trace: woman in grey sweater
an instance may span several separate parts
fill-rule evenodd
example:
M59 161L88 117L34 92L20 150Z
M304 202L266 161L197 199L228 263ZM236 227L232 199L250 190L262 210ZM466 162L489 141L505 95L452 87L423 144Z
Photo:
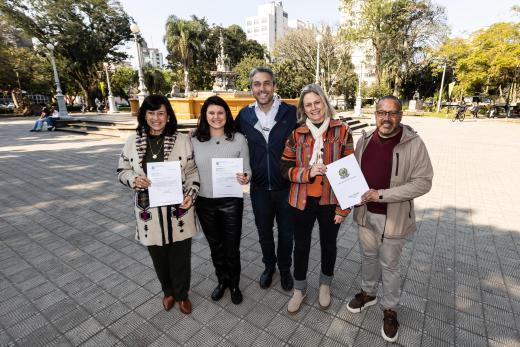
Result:
M235 124L229 107L223 99L217 96L210 96L203 104L197 128L193 135L193 144L195 159L199 172L201 185L198 198L195 205L197 215L210 247L212 260L215 268L218 284L211 294L211 298L215 301L221 300L226 288L230 289L232 303L237 304L241 303L243 298L239 286L241 268L239 251L242 227L243 203L243 197L214 197L213 193L212 172L212 158L243 158L243 172L236 172L236 178L239 184L244 185L248 184L251 176L251 171L249 163L249 151L245 137L235 131Z

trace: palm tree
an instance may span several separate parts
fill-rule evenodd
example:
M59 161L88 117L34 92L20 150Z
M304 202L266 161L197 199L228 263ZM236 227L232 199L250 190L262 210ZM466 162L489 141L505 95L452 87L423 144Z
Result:
M185 94L189 93L189 69L193 61L193 58L196 52L200 50L201 46L200 35L200 28L194 25L193 21L184 20L172 15L168 19L166 23L166 33L164 38L169 54L169 59L173 62L177 61L181 64L184 71L185 85Z

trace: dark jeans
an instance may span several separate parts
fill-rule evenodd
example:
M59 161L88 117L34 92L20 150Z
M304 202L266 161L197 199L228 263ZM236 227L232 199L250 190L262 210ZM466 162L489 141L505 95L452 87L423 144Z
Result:
M219 283L227 283L232 287L238 287L240 276L241 267L240 260L240 243L242 227L242 220L244 203L242 198L206 198L198 196L195 206L199 220L210 247L212 260Z
M318 205L319 198L311 197L307 197L307 203L304 211L291 207L295 228L294 240L295 244L294 249L294 278L298 281L302 281L306 279L311 243L312 230L316 219L318 220L321 252L321 269L323 274L327 276L333 276L337 250L336 242L339 229L341 224L334 224L335 210L337 205Z
M292 261L291 257L293 246L293 229L292 220L290 214L290 206L288 203L288 197L289 189L270 191L251 185L250 191L253 210L263 256L262 260L266 268L274 271L277 263L280 271L289 271L291 266ZM276 218L278 233L278 247L276 255L273 228L275 218Z
M191 275L191 237L182 241L175 242L164 246L147 246L153 262L154 267L165 296L174 296L175 300L182 301L187 299L190 285Z

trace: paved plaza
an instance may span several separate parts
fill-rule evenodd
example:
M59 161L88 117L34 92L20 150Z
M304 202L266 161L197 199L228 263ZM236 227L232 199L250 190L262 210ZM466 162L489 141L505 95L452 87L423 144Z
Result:
M380 335L383 313L375 306L357 315L346 310L347 301L360 289L360 252L352 217L343 222L338 239L338 256L332 290L333 300L330 309L321 311L317 302L320 252L316 232L311 250L308 297L302 311L291 316L285 311L290 294L281 290L278 273L270 290L262 290L256 281L263 269L260 250L249 197L247 193L241 247L243 304L236 306L231 303L228 293L216 304L209 297L216 283L208 245L201 232L194 239L192 254L192 276L190 297L194 306L193 314L187 316L180 313L177 306L168 313L162 309L160 288L147 250L133 240L135 225L131 203L132 192L117 182L115 169L123 140L55 132L29 133L34 120L3 118L0 122L0 346L265 346L387 346ZM406 117L402 120L416 129L427 144L435 172L432 192L417 200L418 232L411 237L403 252L401 267L403 290L398 344L405 346L520 346L520 125L496 120L467 120L460 124L443 119Z

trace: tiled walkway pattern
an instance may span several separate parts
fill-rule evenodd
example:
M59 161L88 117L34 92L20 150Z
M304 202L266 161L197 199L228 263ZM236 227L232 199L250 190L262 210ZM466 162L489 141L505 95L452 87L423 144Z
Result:
M56 132L28 133L33 120L0 119L0 346L7 346L213 346L385 346L380 334L382 313L376 306L358 315L347 312L346 304L360 287L360 251L351 217L342 226L338 240L337 268L332 288L333 302L327 311L320 310L317 301L320 249L315 237L311 251L308 298L302 311L294 316L285 313L289 294L280 289L278 274L271 289L261 290L256 282L263 268L249 198L247 194L241 247L243 303L238 306L232 305L228 294L217 304L208 297L216 283L207 242L200 232L193 242L191 298L195 307L192 315L184 316L176 308L170 312L162 311L160 285L155 277L147 251L133 240L134 223L131 205L131 192L116 181L115 169L122 142ZM403 284L402 307L399 316L401 324L399 344L406 346L520 346L520 125L484 120L459 123L438 119L405 118L404 122L416 127L428 146L435 171L434 186L431 192L417 201L419 230L405 247L401 265Z

